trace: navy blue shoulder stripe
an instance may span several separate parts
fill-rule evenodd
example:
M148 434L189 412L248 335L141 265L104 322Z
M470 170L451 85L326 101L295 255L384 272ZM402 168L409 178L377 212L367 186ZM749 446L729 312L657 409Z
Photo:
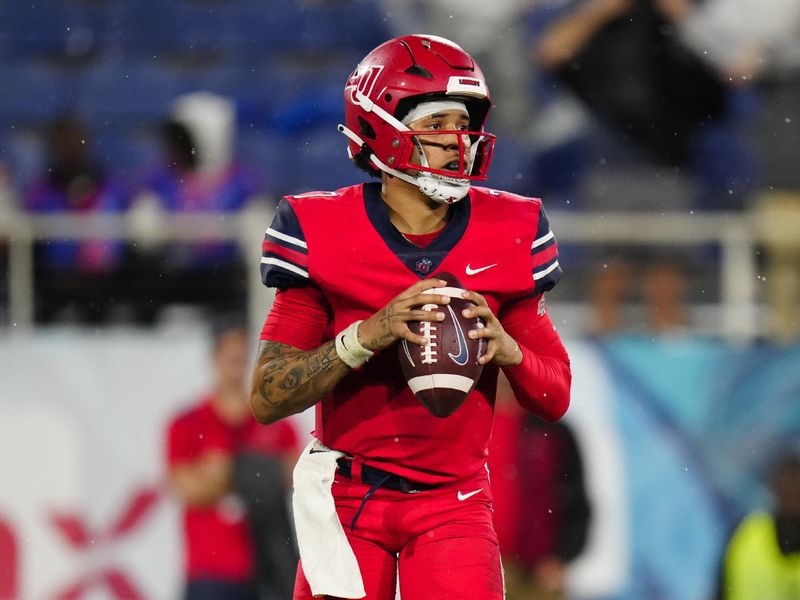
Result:
M552 231L544 208L540 204L540 211L535 238L531 244L532 274L534 282L535 293L539 294L550 290L557 284L563 274L558 258L558 249L556 239Z
M308 260L308 248L298 219L293 209L287 200L282 199L277 206L275 217L266 232L262 246L261 273L263 284L269 287L285 288L290 287L303 287L309 285Z

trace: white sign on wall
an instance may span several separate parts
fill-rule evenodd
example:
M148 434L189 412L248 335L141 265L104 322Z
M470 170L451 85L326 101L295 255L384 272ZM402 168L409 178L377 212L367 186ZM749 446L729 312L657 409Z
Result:
M134 331L111 332L100 338L90 333L56 331L27 336L16 335L0 340L0 565L0 598L63 599L121 598L170 599L177 596L182 576L182 551L178 509L163 484L164 429L169 419L204 390L208 382L208 344L201 332L149 335Z
M48 330L31 335L13 335L0 339L0 600L171 600L178 597L182 582L182 548L179 509L164 485L164 437L169 420L206 390L210 382L208 341L202 329L176 332L109 331L98 337L90 332ZM609 399L612 384L589 346L570 343L573 366L573 404L567 417L574 427L587 459L587 476L595 514L588 550L572 569L571 586L576 598L609 597L623 584L629 564L620 454ZM298 431L303 437L311 429L311 411L297 418Z

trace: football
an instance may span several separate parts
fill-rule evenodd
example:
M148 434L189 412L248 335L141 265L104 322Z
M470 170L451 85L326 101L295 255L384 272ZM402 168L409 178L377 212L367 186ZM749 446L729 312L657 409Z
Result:
M474 387L483 369L478 360L485 350L485 340L474 340L468 337L468 331L485 326L479 318L468 319L462 316L463 309L474 304L460 296L465 291L457 278L449 273L439 273L431 277L447 281L447 287L431 289L424 292L450 296L450 303L441 307L434 304L422 306L424 310L444 311L445 319L439 322L410 322L409 327L412 331L428 339L430 344L422 346L402 340L398 346L399 359L405 379L417 399L436 417L447 417L454 413L463 403Z

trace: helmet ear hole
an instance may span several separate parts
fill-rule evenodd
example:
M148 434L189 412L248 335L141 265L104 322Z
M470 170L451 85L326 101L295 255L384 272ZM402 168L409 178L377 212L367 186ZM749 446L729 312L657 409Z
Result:
M372 153L371 149L365 144L353 158L354 163L358 169L368 174L370 177L381 178L381 171L375 168L370 161L370 156Z
M370 139L376 139L376 134L374 129L363 117L359 116L358 121L360 132L363 137Z

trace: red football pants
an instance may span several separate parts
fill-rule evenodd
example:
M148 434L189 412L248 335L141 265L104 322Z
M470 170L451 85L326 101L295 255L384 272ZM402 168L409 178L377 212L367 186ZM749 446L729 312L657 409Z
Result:
M401 600L502 600L504 596L502 571L497 539L492 523L490 490L487 474L483 472L455 484L413 494L379 488L367 501L352 531L349 524L371 486L336 475L332 489L339 517L359 564L368 600L394 600L398 573ZM313 597L300 565L298 569L293 600L309 600Z

